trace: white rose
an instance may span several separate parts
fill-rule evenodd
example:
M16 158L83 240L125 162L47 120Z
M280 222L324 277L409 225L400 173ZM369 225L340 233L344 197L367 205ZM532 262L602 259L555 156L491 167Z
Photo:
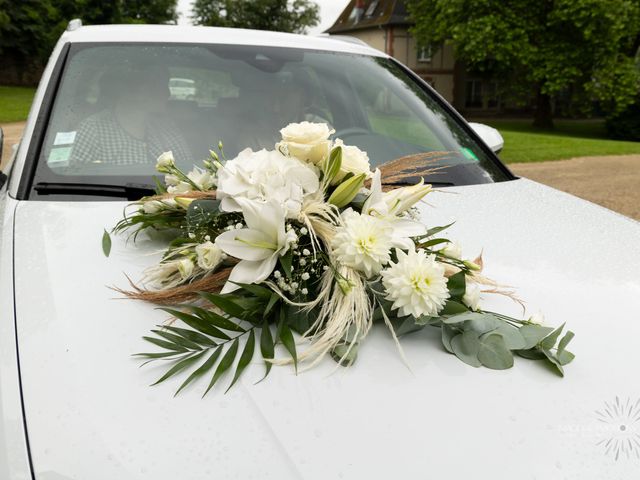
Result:
M183 259L178 261L177 267L181 277L183 281L188 278L192 275L194 268L194 264L192 260L188 258Z
M471 284L467 282L466 285L466 289L462 299L463 303L473 311L477 311L479 307L480 299L480 287L476 284Z
M158 157L156 165L156 170L160 172L165 172L169 170L169 168L175 166L175 161L173 155L171 151L168 151L163 153Z
M339 139L335 140L334 147L338 146L342 147L342 159L340 171L334 178L332 182L333 185L340 183L349 172L357 175L365 173L369 179L372 175L368 154L355 146L347 146Z
M212 189L214 185L214 179L213 175L209 172L196 167L186 175L193 183L197 185L199 189L204 191Z
M330 150L331 144L329 137L335 130L330 130L326 123L313 123L305 121L299 123L292 123L280 130L282 137L282 141L277 145L286 147L290 155L294 156L299 159L317 165L325 159L328 155Z
M208 241L196 246L195 250L197 254L197 263L199 267L205 270L211 270L218 266L222 259L222 250L213 243L209 241Z

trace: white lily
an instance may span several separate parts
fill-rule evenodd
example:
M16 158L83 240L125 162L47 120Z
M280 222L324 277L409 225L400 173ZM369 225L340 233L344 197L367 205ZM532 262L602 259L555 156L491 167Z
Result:
M216 238L215 243L220 249L230 256L240 259L239 263L234 267L221 293L231 292L239 288L235 283L257 284L268 278L276 265L279 256L286 254L292 244L297 238L294 232L285 230L285 211L282 205L274 200L264 203L248 200L239 196L236 200L241 208L247 228L228 231L221 234Z
M371 185L371 193L363 205L362 213L382 219L389 223L393 230L393 238L394 246L407 250L412 249L414 244L410 238L426 234L426 225L401 215L426 195L431 189L431 185L423 185L422 181L414 186L398 188L388 192L382 192L381 171L377 168L374 173Z

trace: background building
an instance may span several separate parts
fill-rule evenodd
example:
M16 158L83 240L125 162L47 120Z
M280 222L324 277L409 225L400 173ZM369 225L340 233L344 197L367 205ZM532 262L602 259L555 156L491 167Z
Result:
M392 56L410 68L435 88L442 96L459 110L469 114L488 114L500 112L501 106L497 85L493 79L488 79L466 71L463 63L456 60L451 45L445 44L436 49L421 48L408 31L412 24L403 0L351 0L347 6L327 32L332 35L348 35L362 40L371 46Z

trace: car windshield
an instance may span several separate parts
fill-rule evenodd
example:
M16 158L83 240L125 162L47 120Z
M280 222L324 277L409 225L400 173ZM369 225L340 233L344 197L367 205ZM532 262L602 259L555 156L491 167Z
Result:
M208 152L222 141L226 158L231 158L244 148L271 149L280 138L279 129L294 121L326 122L335 132L334 136L367 152L373 168L408 155L418 170L423 165L445 166L426 180L445 185L484 183L509 179L498 162L487 153L430 91L416 81L392 60L371 56L310 50L254 46L160 44L76 44L71 47L55 97L41 148L33 185L43 182L86 183L137 184L151 183L156 159L162 152L171 150L179 166L188 169L208 156Z

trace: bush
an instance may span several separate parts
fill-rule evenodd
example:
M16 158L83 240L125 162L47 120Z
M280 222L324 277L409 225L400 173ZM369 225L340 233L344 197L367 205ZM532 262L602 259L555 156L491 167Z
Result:
M622 140L640 141L640 98L639 96L635 103L632 104L619 114L607 118L606 124L607 134L610 138Z

